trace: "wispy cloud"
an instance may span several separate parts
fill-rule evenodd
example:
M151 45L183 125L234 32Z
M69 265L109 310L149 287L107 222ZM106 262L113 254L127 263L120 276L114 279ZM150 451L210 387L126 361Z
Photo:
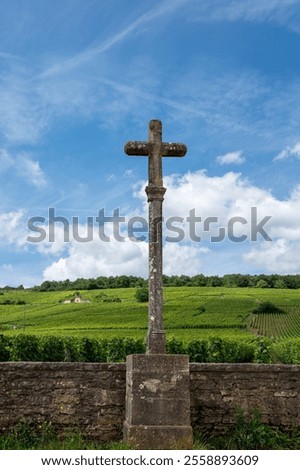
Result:
M194 6L196 13L195 18L201 21L225 21L234 22L238 21L257 22L265 21L282 25L300 33L300 23L299 0L270 0L266 1L258 0L230 0L225 2L222 0L208 0Z
M177 100L168 98L158 93L153 93L145 91L142 82L140 83L140 87L130 85L103 77L101 78L94 78L94 80L98 82L108 86L112 88L124 96L127 96L132 102L133 98L138 104L142 98L143 99L151 102L155 102L168 107L189 115L202 118L207 118L212 117L212 113L200 109L196 106L192 106L184 103L181 99Z
M127 26L106 39L96 46L91 47L80 53L64 61L56 63L41 73L38 78L47 78L66 72L83 65L87 62L93 59L98 55L108 50L116 44L121 42L131 35L140 31L144 25L162 16L169 14L188 3L188 0L166 0L162 2L159 2L151 9L137 18L137 19L133 21Z
M8 61L26 62L28 61L22 57L18 56L17 55L4 52L0 51L0 58L5 60Z
M274 161L280 161L285 160L289 158L300 158L300 142L298 142L292 147L287 147L278 154L273 160Z
M273 91L266 77L252 70L242 70L232 73L224 71L221 75L212 78L211 73L193 65L179 77L168 77L169 87L162 87L165 75L158 76L155 81L149 81L149 66L134 79L130 73L133 64L128 63L123 69L122 80L116 80L104 75L100 69L98 75L87 70L83 75L71 73L66 75L32 81L29 73L17 72L15 76L7 75L4 81L0 81L0 99L1 103L0 130L8 143L19 144L36 144L54 122L63 119L75 119L79 117L96 120L101 126L112 128L119 125L127 116L134 116L135 122L145 120L145 115L156 115L159 109L160 116L164 116L175 122L188 123L195 132L199 132L199 125L209 126L209 132L223 132L222 138L226 140L230 135L231 145L239 145L242 136L244 145L253 140L250 136L256 135L255 145L256 149L267 142L274 148L282 143L282 138L292 138L297 135L300 112L300 96L298 83L289 82ZM236 144L232 140L233 132L239 137ZM289 103L293 95L293 106ZM210 67L207 63L206 70Z
M245 158L242 151L236 151L234 152L230 152L228 153L217 157L216 161L221 165L233 164L237 164L237 165L241 164L245 162Z
M111 182L116 180L116 175L114 174L110 174L106 176L106 180L107 182Z
M47 116L48 112L41 104L35 88L31 82L25 67L21 67L9 72L3 72L0 78L0 101L1 105L0 120L0 132L7 141L15 144L22 143L32 144L37 141L47 125Z
M263 2L257 0L241 2L234 0L227 2L216 0L193 2L186 0L164 0L141 15L125 27L101 42L68 59L59 61L38 75L29 64L20 65L13 73L4 73L0 79L0 130L9 144L36 144L55 121L82 117L95 120L103 127L117 126L127 116L134 116L135 121L145 119L145 115L155 115L156 111L174 122L193 123L192 129L199 133L199 126L209 126L209 133L223 132L222 138L226 139L226 131L230 129L230 140L234 132L239 136L233 145L239 146L242 138L250 141L255 134L257 148L268 140L268 144L278 148L280 139L274 139L274 129L277 136L287 137L287 132L293 139L300 114L300 102L299 83L276 84L276 93L264 75L254 70L221 71L216 77L213 64L206 61L203 67L191 63L179 74L165 76L161 67L153 82L149 83L149 68L145 74L143 64L135 63L138 77L129 74L134 65L129 61L119 65L107 59L108 66L104 74L95 57L151 25L157 20L177 12L191 17L192 8L197 8L200 16L206 12L215 20L222 17L229 19L250 18L257 19L273 12L294 7L296 3L292 0ZM119 73L122 66L122 79L114 79ZM288 102L293 95L293 108ZM159 63L153 58L153 68ZM169 87L164 86L167 78ZM213 8L208 8L211 1ZM77 71L82 65L87 66ZM145 106L140 105L142 99Z
M40 188L46 186L46 179L45 175L40 166L39 162L32 160L30 156L26 154L22 154L18 156L16 161L18 168L18 175L22 177L36 187Z
M12 167L14 163L12 158L8 152L4 149L0 149L0 172L3 172Z
M44 187L46 184L46 179L45 175L40 166L39 162L33 159L30 154L23 152L24 153L19 153L15 156L10 155L6 149L0 149L0 166L1 164L0 172L3 172L11 170L18 176L25 180L30 184L38 188Z

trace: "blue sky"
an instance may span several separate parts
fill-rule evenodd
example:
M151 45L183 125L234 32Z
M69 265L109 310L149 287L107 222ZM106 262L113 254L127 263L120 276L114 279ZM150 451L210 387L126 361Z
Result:
M124 155L123 147L126 140L146 140L148 120L155 118L162 119L164 140L186 143L189 151L184 159L163 159L166 188L165 217L187 217L193 208L200 218L218 217L214 234L233 217L242 217L248 224L235 224L235 234L247 233L246 242L236 243L226 237L221 243L213 243L199 221L196 230L202 242L196 242L187 237L180 243L166 243L164 265L166 274L222 274L234 272L253 273L267 272L295 273L300 271L300 261L295 255L300 250L300 189L299 178L300 142L300 0L110 0L14 0L10 2L0 0L1 13L0 24L0 285L32 285L45 280L123 274L147 275L147 243L132 241L104 243L97 236L97 227L92 242L79 243L71 237L68 243L63 241L62 224L56 223L55 242L28 243L28 219L35 216L44 217L46 230L49 207L55 208L56 214L67 218L78 217L84 234L86 217L96 217L102 207L109 216L116 207L127 219L131 216L146 216L146 203L143 189L147 178L147 162L145 157L131 158ZM265 227L273 241L266 241L259 235L255 241L250 239L250 207L257 207L258 220L271 216ZM126 238L126 225L121 231Z

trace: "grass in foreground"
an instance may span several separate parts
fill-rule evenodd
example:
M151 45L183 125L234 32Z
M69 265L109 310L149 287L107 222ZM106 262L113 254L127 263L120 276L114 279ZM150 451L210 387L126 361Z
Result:
M257 410L253 410L248 417L245 417L243 410L238 410L236 414L236 422L234 427L221 436L196 436L194 447L196 449L225 450L300 450L300 429L295 428L290 433L284 432L277 428L273 428L261 422L261 413Z
M236 422L234 427L221 436L203 436L199 434L195 435L193 450L300 450L300 429L295 429L289 433L284 432L278 429L274 429L267 425L261 422L261 414L256 409L246 418L242 410L239 410L236 415ZM64 437L59 437L53 426L47 422L37 427L32 423L24 420L19 423L9 434L0 436L0 450L128 450L132 448L122 442L99 443L98 441L83 436L80 432L72 431L67 432Z
M21 420L10 433L0 436L0 450L126 450L131 448L122 442L100 443L94 439L83 436L81 432L69 430L64 436L59 436L56 431L54 426L49 423L44 423L38 426L29 421Z

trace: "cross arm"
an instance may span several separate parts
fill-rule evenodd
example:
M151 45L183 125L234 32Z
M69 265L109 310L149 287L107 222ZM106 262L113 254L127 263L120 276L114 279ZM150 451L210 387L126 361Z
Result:
M149 142L141 141L130 141L125 144L124 149L125 153L130 156L149 156L153 145ZM182 157L186 155L187 149L186 145L179 143L164 143L164 141L161 145L161 156L174 157Z
M166 156L181 157L185 156L187 149L186 145L185 145L181 143L162 143L162 156Z
M143 156L147 156L149 155L149 151L148 142L142 141L130 141L125 144L124 149L125 153L130 156L138 156L136 155Z

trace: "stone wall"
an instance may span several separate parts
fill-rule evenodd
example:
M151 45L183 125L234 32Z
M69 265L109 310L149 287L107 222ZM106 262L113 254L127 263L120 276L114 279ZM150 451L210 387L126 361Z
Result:
M300 366L290 365L246 364L190 364L191 406L191 418L194 431L210 432L213 430L219 433L224 432L226 428L234 424L237 406L243 408L246 413L255 409L259 409L262 415L262 421L272 426L277 426L286 430L291 429L295 426L300 427Z
M4 432L11 428L23 418L34 421L39 423L45 421L53 423L60 431L77 427L85 433L98 438L102 441L117 440L122 439L122 429L125 412L125 397L126 377L125 364L98 364L76 363L0 363L0 432Z
M69 428L79 427L83 432L105 441L122 439L122 432L125 415L125 399L126 375L125 364L50 363L19 363L0 363L0 432L6 432L23 418L37 422L50 421L63 431ZM210 432L214 430L220 432L234 423L236 407L240 406L245 410L261 409L263 421L273 426L279 426L284 429L290 429L294 426L300 427L300 366L251 364L190 364L191 418L194 431Z

